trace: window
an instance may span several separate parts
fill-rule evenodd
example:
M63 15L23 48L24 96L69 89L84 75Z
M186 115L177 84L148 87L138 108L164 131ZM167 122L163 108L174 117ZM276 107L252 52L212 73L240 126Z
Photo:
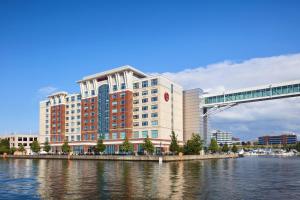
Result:
M112 118L112 120L117 120L117 116L115 115L113 115Z
M139 96L139 92L135 92L134 94L133 92L133 97L135 97Z
M159 99L156 97L152 97L151 100L153 102L155 102Z
M135 127L139 126L139 122L133 122L133 126Z
M134 112L139 111L139 107L134 107L133 110Z
M112 139L117 139L117 135L119 134L115 133L112 133Z
M94 96L95 94L95 90L91 90L91 95Z
M112 113L117 113L117 109L112 109Z
M116 100L115 102L114 100L112 103L113 106L116 106L117 104Z
M120 138L123 139L125 139L126 135L126 133L125 132L121 132L120 134Z
M133 136L133 138L139 138L139 131L134 131Z
M142 131L142 138L147 138L148 134L148 131Z
M71 101L75 101L75 97L73 95L71 98Z
M125 123L123 121L121 124L120 122L120 127L123 128L125 127Z
M118 98L117 97L117 94L113 94L112 97L114 99Z
M148 118L148 114L142 114L142 118Z
M84 140L88 140L88 134L84 134Z
M148 87L148 81L144 81L143 80L142 85L143 88Z
M152 79L151 82L151 86L156 86L158 84L158 80L156 79Z
M75 140L80 141L81 140L80 135L77 135L76 137L77 139Z
M139 102L139 100L135 100L134 99L133 104L138 104Z
M124 98L126 95L124 92L120 94L120 97Z
M138 89L139 87L139 83L134 83L133 85L133 89Z
M143 106L142 109L144 111L148 110L148 106Z
M151 117L154 117L152 118L157 117L158 117L158 113L151 113Z
M113 91L117 91L117 85L113 85Z
M151 94L157 94L158 93L158 89L152 89L151 92Z
M124 120L125 120L125 115L121 115L121 119Z
M123 106L120 110L121 112L125 112L125 108Z
M148 121L143 121L142 124L142 126L148 126Z
M139 119L139 115L133 115L133 119Z
M148 95L148 91L146 90L147 91L142 91L142 95L145 96L143 95Z
M142 98L142 103L147 103L148 102L148 98L144 98L143 100Z
M91 134L91 140L95 140L95 134Z
M125 83L122 83L121 85L121 89L126 89L126 87Z
M108 140L109 138L109 133L105 133L105 139Z
M151 137L154 138L158 138L158 130L151 130Z
M158 121L156 120L155 120L151 122L152 126L157 126L158 125Z
M115 128L117 127L117 123L112 123L112 127Z
M121 105L124 105L125 104L125 100L122 100L121 103Z

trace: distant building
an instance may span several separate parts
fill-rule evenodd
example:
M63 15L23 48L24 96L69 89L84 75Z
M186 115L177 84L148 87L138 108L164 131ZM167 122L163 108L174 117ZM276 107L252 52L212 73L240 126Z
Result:
M289 144L295 144L297 141L297 136L294 134L282 134L284 135L272 136L263 136L258 138L258 144L261 145L273 145L280 144L284 145Z
M212 138L215 138L218 144L221 145L221 144L223 145L225 144L232 145L232 133L227 132L223 132L219 130L215 130L217 131L212 132Z
M240 138L232 137L232 144L240 145L241 143Z
M31 154L32 152L30 148L31 145L33 141L38 141L38 135L26 134L17 134L13 135L1 136L1 139L7 139L9 140L10 148L14 147L18 149L18 148L22 143L26 151L26 154Z

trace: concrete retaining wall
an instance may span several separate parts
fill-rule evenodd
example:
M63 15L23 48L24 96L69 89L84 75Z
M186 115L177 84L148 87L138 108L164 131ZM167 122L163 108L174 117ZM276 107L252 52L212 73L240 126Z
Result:
M64 155L9 155L5 156L8 158L23 159L60 159L81 160L100 160L131 161L154 161L158 162L160 156L135 156L123 155L125 156L117 155L91 155L93 156L87 155L70 155L72 156ZM239 156L235 154L226 154L222 155L216 154L214 155L194 155L172 156L161 156L163 161L163 162L178 161L196 160L215 159L233 158L237 158Z

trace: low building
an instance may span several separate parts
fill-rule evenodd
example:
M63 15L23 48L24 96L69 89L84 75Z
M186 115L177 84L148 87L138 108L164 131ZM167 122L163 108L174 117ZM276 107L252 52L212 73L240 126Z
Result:
M17 150L22 144L24 147L26 152L24 153L28 154L32 154L30 147L33 141L38 141L38 135L28 134L11 134L13 135L1 136L1 139L8 139L9 141L10 148L15 147Z
M232 145L232 133L228 132L223 132L219 130L214 131L212 132L212 136L211 137L216 139L217 143L220 145L225 145L223 144Z
M258 144L261 145L281 145L292 144L296 144L297 142L297 136L294 134L282 134L284 135L270 136L263 136L258 138Z

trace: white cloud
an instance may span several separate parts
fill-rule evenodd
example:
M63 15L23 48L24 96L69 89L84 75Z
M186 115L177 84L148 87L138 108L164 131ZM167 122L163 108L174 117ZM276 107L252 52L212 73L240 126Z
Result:
M38 89L37 93L39 98L44 98L54 92L58 90L58 89L52 86L46 86L44 87L43 87L39 89Z
M255 86L267 84L300 79L300 54L293 54L291 55L285 55L262 58L256 58L237 63L230 61L223 62L177 72L166 72L165 75L182 85L187 89L198 87L210 92L214 92ZM300 120L300 98L286 99L252 103L241 105L231 108L212 117L211 123L212 129L222 129L228 131L232 131L234 135L247 139L254 138L260 135L276 132L300 132L299 122Z

